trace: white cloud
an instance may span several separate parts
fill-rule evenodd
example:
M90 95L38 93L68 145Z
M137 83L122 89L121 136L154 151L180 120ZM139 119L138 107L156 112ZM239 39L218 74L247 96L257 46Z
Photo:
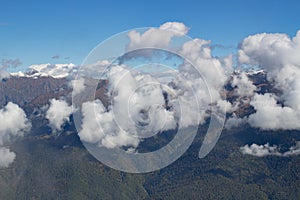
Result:
M108 95L112 101L112 105L105 109L103 105L99 100L83 103L82 108L83 118L82 125L82 129L79 133L81 140L111 148L118 146L129 146L136 147L142 138L149 137L163 131L175 129L180 118L181 128L191 126L196 126L200 123L204 122L205 118L209 116L207 111L211 102L207 90L205 83L200 77L188 79L195 74L186 75L187 80L182 77L176 77L173 81L175 88L171 87L167 84L160 83L157 79L149 75L144 75L128 69L124 65L111 67L106 76L108 77L109 87ZM221 100L220 94L213 94L217 97L214 102L221 108L228 107L228 102ZM168 106L172 108L167 110L165 98L163 94L164 92L168 93ZM213 88L215 93L220 93L217 89Z
M250 145L246 145L240 148L241 152L244 154L246 154L259 157L272 156L282 156L284 157L289 156L293 156L300 155L300 141L298 141L295 146L290 147L288 151L284 152L283 153L279 152L279 148L276 145L270 146L269 143L262 145L253 144L249 146Z
M124 66L115 66L108 72L109 92L112 104L107 110L99 100L92 102L87 102L82 105L83 119L82 129L79 134L80 137L83 141L95 143L111 148L118 146L126 146L130 145L136 147L140 140L137 136L144 138L162 131L176 128L176 124L173 111L166 110L162 86L156 79L148 75L135 74Z
M15 159L16 155L15 153L10 151L10 150L6 148L0 147L0 167L9 167L10 164L13 163L14 159Z
M87 142L97 144L101 146L104 146L108 148L113 148L117 146L121 147L122 146L130 146L137 147L139 140L137 137L133 136L119 128L114 119L113 112L106 112L103 105L100 100L96 100L92 102L87 102L83 103L82 108L83 119L82 126L82 130L78 134L81 140Z
M262 157L270 155L275 155L280 156L281 154L279 153L276 145L274 146L270 146L269 143L262 145L258 145L254 143L254 144L250 145L252 146L246 145L240 148L240 149L243 154L254 155L252 156Z
M239 52L239 62L241 63L254 64L259 65L268 71L272 71L276 68L280 68L288 64L295 65L299 65L300 61L299 55L300 51L300 30L295 37L291 39L288 35L284 34L269 34L265 33L253 35L248 37L244 39L241 45Z
M72 106L69 106L68 103L63 100L61 100L51 99L49 108L46 113L46 117L49 121L50 128L51 126L54 132L55 131L60 131L64 123L68 122L69 120L69 116L73 113L73 109Z
M163 24L159 27L159 29L164 30L171 30L175 32L174 34L177 36L182 36L186 34L187 34L187 33L189 29L185 24L178 22L167 22Z
M84 84L85 82L84 78L79 78L74 80L73 80L69 83L71 83L71 87L73 88L72 95L75 95L73 96L80 94L83 90L84 92L85 86Z
M271 94L267 93L263 95L256 94L250 104L255 108L256 112L254 114L250 115L248 121L251 126L256 127L267 130L271 130L282 129L286 130L299 129L300 127L300 113L296 110L292 109L291 107L283 106L277 103L275 96Z
M228 61L233 58L231 56L224 58L226 60L213 57L211 53L211 47L209 47L210 41L205 40L201 39L196 39L184 43L179 53L186 59L183 65L179 69L179 73L183 74L186 78L188 80L192 82L192 86L196 89L198 100L205 100L202 102L200 101L201 106L207 106L211 104L216 104L222 111L231 110L231 106L229 102L228 102L222 98L221 93L223 93L224 86L228 79L227 70L232 67L228 66L233 62ZM189 103L192 104L192 102Z
M175 128L175 124L172 111L168 111L164 108L165 102L163 95L163 86L154 78L148 75L135 75L129 70L123 67L113 67L109 75L109 80L111 87L109 88L110 92L118 93L113 98L113 112L115 112L115 117L117 121L121 127L125 127L130 130L131 129L140 123L142 124L147 123L147 130L156 132L162 130L168 130L169 127ZM125 121L126 117L131 117L132 123L128 124L128 120ZM128 125L133 126L128 128Z
M265 94L264 96L256 95L252 103L256 110L256 113L250 116L249 119L250 124L256 127L267 129L288 129L286 130L300 129L300 79L300 30L294 38L290 38L287 34L259 34L247 37L241 44L239 52L239 62L243 64L252 64L257 65L262 69L267 71L267 77L270 82L274 83L274 87L280 91L279 93L275 95ZM281 102L280 104L276 102Z
M179 125L182 129L191 126L197 126L210 116L208 111L213 106L224 113L226 109L231 109L231 104L225 100L223 100L224 86L228 78L227 73L232 67L232 56L221 59L212 56L211 46L209 48L210 41L199 39L183 43L177 50L180 55L187 60L174 72L175 76L168 77L172 82L163 83L159 82L163 77L140 73L134 70L131 70L124 65L114 65L105 72L105 76L108 80L109 89L108 94L112 102L111 106L105 109L100 101L84 103L82 107L83 116L82 129L79 134L83 141L94 143L108 147L130 145L134 147L141 141L137 136L142 138L154 135L159 132L174 129ZM133 50L142 47L148 47L163 48L169 46L172 38L182 36L187 33L188 29L184 24L175 22L170 22L164 24L158 28L151 28L143 33L139 33L135 31L129 33L130 44L127 46L127 50ZM167 98L168 105L166 105L166 98ZM189 63L194 63L194 67Z
M169 44L173 37L176 37L181 36L187 33L188 32L188 28L182 23L178 22L168 22L158 27L160 28L151 28L146 31L142 34L134 30L134 31L129 32L128 37L129 35L130 43L128 46L128 50L133 50L145 47L161 48L165 47Z
M4 108L0 110L0 119L1 123L0 130L0 143L2 143L2 139L7 136L11 135L12 136L23 136L24 132L28 130L29 127L30 129L30 124L27 119L25 113L18 105L11 102L9 102Z
M0 120L1 124L0 129L0 146L4 144L9 143L10 139L14 137L19 137L24 135L24 133L30 129L31 125L26 116L25 112L17 105L10 102L4 107L4 108L0 110ZM0 163L0 167L7 167L12 163L15 158L15 153L11 152L8 148L0 147Z

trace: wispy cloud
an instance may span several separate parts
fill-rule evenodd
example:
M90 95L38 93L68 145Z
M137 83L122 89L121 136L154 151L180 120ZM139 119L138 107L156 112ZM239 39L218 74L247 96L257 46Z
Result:
M2 59L0 67L0 69L3 69L14 68L19 66L23 63L19 60L21 59Z
M51 57L53 59L59 59L60 57L61 56L57 54Z
M23 63L18 59L2 59L1 63L0 64L0 80L5 79L3 78L8 78L10 75L6 70L10 68L15 68L21 65Z

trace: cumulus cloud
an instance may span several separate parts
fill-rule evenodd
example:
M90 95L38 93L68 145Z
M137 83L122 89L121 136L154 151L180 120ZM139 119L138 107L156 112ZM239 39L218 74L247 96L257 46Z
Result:
M63 100L61 100L51 99L49 108L46 113L46 119L50 120L49 121L49 124L53 131L59 131L61 130L64 123L69 122L69 118L72 113L73 113L73 109L71 105L70 107L67 102Z
M9 102L4 108L0 110L0 120L1 122L0 131L2 138L2 139L7 136L11 135L12 136L23 136L24 132L27 131L30 126L30 124L27 119L25 113L18 105L11 102ZM0 142L2 141L1 139Z
M231 60L233 56L229 56L223 59L217 58L212 56L211 47L209 47L210 41L205 40L197 38L191 41L189 41L183 44L180 53L186 59L184 63L180 66L179 71L180 73L185 75L187 80L190 80L193 84L198 94L198 99L202 99L206 98L204 105L215 104L222 110L231 110L231 104L224 99L221 94L222 94L224 90L224 86L228 79L228 72L226 69L232 68L228 65L232 64Z
M149 75L145 75L135 74L124 66L115 66L108 71L109 93L113 104L107 109L105 109L101 101L97 100L93 102L84 103L82 107L83 119L82 129L79 133L80 138L84 141L88 142L97 143L106 147L111 148L118 146L129 146L136 147L140 141L137 136L144 137L163 131L176 128L176 122L173 111L166 109L166 104L162 86L159 82ZM98 124L100 125L100 129L98 128Z
M256 127L267 129L284 129L288 130L299 129L300 119L300 108L299 104L300 100L300 32L299 30L295 37L291 38L285 34L266 34L266 33L250 36L243 40L240 46L239 52L239 63L246 64L256 65L267 72L267 77L270 82L274 84L274 87L280 91L278 94L274 94L256 95L251 104L255 107L256 113L249 117L250 124Z
M248 37L244 39L240 46L239 55L239 59L238 57L240 63L244 63L258 65L268 71L274 71L274 69L279 69L289 64L294 65L299 65L300 61L299 55L300 51L300 30L294 38L290 38L287 34L269 34L265 33L253 35Z
M3 144L9 143L10 139L16 137L20 137L24 135L24 133L30 129L31 125L26 116L25 112L17 105L13 103L9 102L4 108L0 110L0 119L1 123L0 130L0 146L5 145ZM5 147L1 147L0 150L0 167L8 167L14 160L16 155L7 148Z
M188 61L192 63L194 68L200 72L202 77L204 78L210 88L211 89L215 89L220 90L228 79L228 77L225 71L224 65L222 63L223 60L212 56L211 47L209 47L210 41L205 40L197 38L191 41L189 41L183 44L180 52ZM182 72L185 72L185 67L189 65L186 61L181 67ZM226 59L226 63L230 63L230 56Z
M83 90L84 92L85 86L84 84L85 82L84 78L79 78L74 80L73 80L69 83L71 83L71 86L73 89L72 93L74 96L80 94Z
M96 100L92 102L87 102L82 105L82 111L83 117L82 130L78 133L81 140L86 142L95 143L101 146L104 146L108 148L113 148L117 146L119 147L124 146L130 146L137 147L138 143L139 143L139 139L133 135L131 135L123 130L119 128L114 119L113 112L106 112L103 105L100 100Z
M128 46L128 50L133 50L141 48L147 46L145 47L161 48L166 47L170 42L173 37L176 37L181 36L187 33L188 31L188 27L186 27L183 23L177 22L168 22L164 24L163 24L158 28L151 28L143 33L140 33L136 31L131 31L128 35L130 42Z
M16 155L15 153L10 151L9 149L5 148L1 147L3 148L0 148L0 167L5 167L3 168L9 167L10 164L14 162L13 161L15 160Z
M269 145L269 143L262 145L258 145L254 143L251 145L246 145L240 148L241 152L244 154L246 154L259 157L272 156L282 156L284 157L289 156L300 155L300 141L298 141L295 146L290 147L288 151L284 152L279 152L279 150L278 146L274 145L273 146Z
M296 110L292 109L291 107L283 106L277 103L276 96L267 92L266 94L262 95L256 94L250 104L255 108L256 112L254 114L250 115L248 121L250 125L263 129L268 130L284 129L285 130L300 129L300 113Z

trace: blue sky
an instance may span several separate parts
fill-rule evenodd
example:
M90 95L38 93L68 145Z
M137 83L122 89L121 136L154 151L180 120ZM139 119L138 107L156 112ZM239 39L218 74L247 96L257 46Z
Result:
M0 0L0 59L21 59L22 65L17 69L23 69L31 64L50 63L71 63L80 64L90 51L102 41L114 34L133 28L153 26L157 27L166 21L181 21L191 28L189 36L211 40L213 44L219 44L236 47L241 40L249 35L264 32L279 32L294 36L300 28L300 1L294 0L255 0L247 1L237 0L183 1L156 0L146 1L71 1L62 0L42 1L29 1ZM59 55L60 59L51 59L54 55Z

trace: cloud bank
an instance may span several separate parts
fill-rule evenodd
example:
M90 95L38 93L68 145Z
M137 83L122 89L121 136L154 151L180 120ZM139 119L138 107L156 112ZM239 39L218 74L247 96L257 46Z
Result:
M178 68L167 75L176 74L170 79L165 79L162 77L157 77L150 74L130 69L130 67L123 64L113 65L105 72L109 84L107 93L112 104L107 108L98 100L83 103L81 110L83 115L82 125L82 129L79 133L81 140L110 148L125 146L136 147L143 138L149 137L163 131L174 130L179 126L185 128L192 126L196 127L200 124L204 123L209 116L209 111L212 105L224 112L231 109L231 105L228 101L224 100L224 86L228 79L228 75L232 69L232 55L225 58L217 58L212 55L211 47L209 47L210 41L197 38L193 40L184 42L177 48L177 52L184 58L184 62ZM158 28L151 28L142 33L135 31L129 32L128 36L130 40L126 50L133 50L146 47L163 48L171 44L174 38L182 36L187 33L188 29L184 24L176 22L169 22L162 25ZM80 87L74 91L77 94L83 90L83 81L76 82ZM160 80L169 80L167 83Z

